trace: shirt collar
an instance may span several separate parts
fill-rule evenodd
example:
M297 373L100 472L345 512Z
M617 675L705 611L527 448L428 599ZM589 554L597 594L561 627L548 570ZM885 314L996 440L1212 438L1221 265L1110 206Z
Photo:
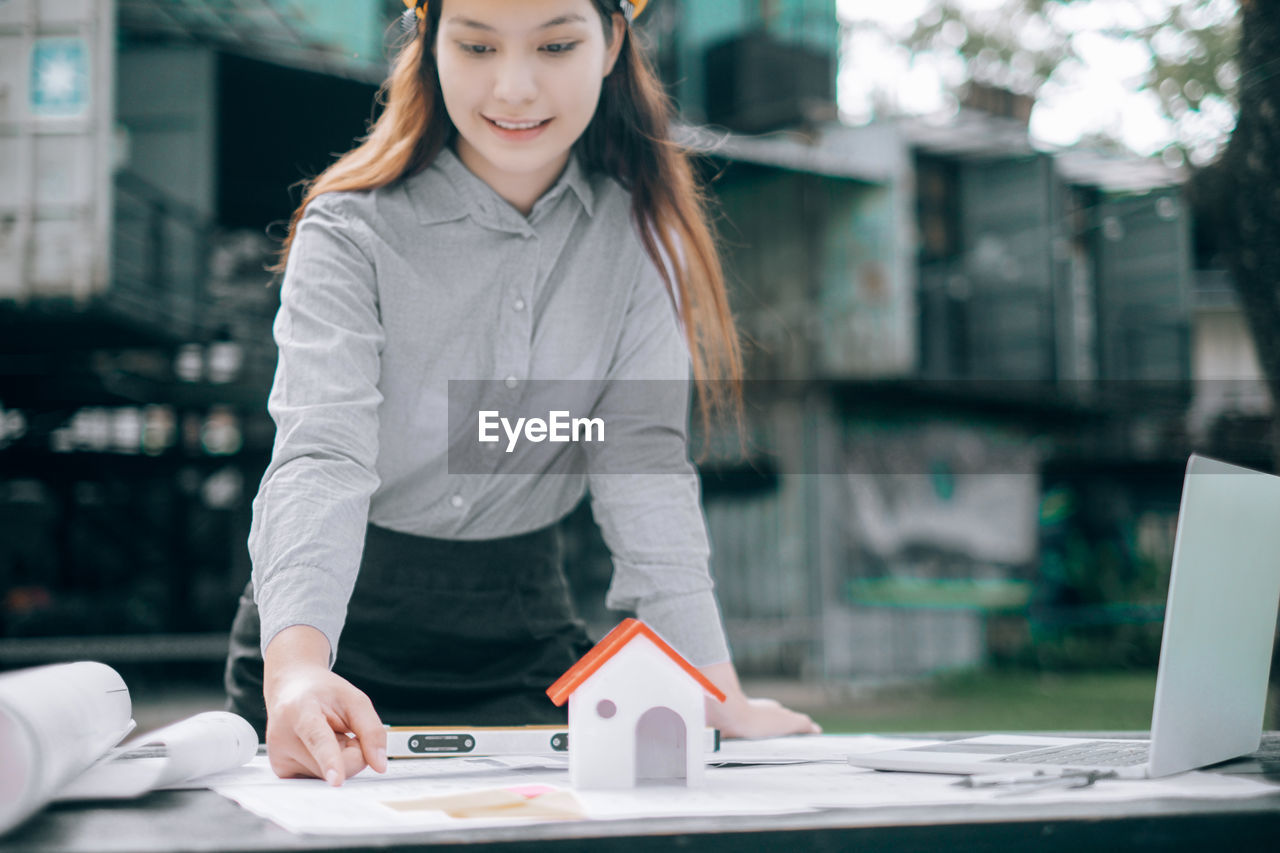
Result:
M430 224L454 220L469 215L486 224L505 229L525 230L542 216L566 190L572 190L588 215L593 215L594 193L589 179L576 152L572 153L564 170L558 179L535 203L527 220L485 182L467 168L449 146L440 151L432 165L417 177L418 187L410 192L421 224Z

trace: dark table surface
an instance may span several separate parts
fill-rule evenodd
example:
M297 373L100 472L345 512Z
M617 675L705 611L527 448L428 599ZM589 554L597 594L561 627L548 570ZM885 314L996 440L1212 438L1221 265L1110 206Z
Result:
M1240 774L1277 783L1277 793L1234 800L1181 798L1117 802L989 803L944 806L838 809L798 814L573 822L482 828L415 835L345 836L301 836L290 833L208 790L154 792L134 801L54 804L0 839L0 853L62 853L204 851L410 851L468 844L492 853L503 851L698 850L710 853L784 849L789 853L816 851L1058 850L1094 853L1110 850L1280 850L1280 732L1269 732L1255 756L1210 768L1215 772ZM1090 732L1087 736L1142 736L1146 733ZM961 733L928 733L922 736L959 737Z

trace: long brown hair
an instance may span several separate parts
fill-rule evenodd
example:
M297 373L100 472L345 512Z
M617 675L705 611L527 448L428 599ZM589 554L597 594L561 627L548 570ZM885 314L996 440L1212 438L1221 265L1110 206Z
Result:
M689 345L705 427L710 412L741 412L741 352L729 304L716 241L709 223L709 200L694 175L689 152L669 138L673 104L628 26L617 63L605 80L595 116L574 146L587 171L603 171L631 192L633 217L646 250L672 293L677 295ZM426 17L398 48L388 77L379 90L376 102L384 107L365 138L316 177L302 182L305 196L292 216L278 263L268 269L282 274L299 221L310 201L324 192L369 190L384 187L427 168L457 132L443 105L436 60L429 46L434 43L443 1L429 3ZM612 39L612 15L619 14L615 0L592 0L602 18L606 40Z

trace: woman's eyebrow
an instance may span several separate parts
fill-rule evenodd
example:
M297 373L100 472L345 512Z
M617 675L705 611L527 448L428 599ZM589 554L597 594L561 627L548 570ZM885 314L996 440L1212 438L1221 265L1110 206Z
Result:
M541 29L546 29L569 23L586 23L586 19L582 15L575 13L557 16L541 26Z
M570 23L586 23L586 19L582 15L575 13L571 13L558 16L541 25L538 29L547 29ZM448 20L447 24L461 26L484 31L493 32L497 29L485 23L461 16L453 16Z

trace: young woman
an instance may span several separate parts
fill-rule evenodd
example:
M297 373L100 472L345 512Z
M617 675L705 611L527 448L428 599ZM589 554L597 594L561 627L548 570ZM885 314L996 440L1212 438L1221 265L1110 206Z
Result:
M311 183L285 242L281 306L274 329L280 359L268 406L278 428L273 456L255 500L250 542L254 574L236 617L227 669L228 706L264 729L272 766L280 776L313 775L337 784L366 766L386 770L384 723L524 724L564 720L543 691L592 645L570 605L554 526L587 492L616 567L606 604L638 613L728 694L725 704L709 703L709 722L731 737L817 732L809 717L743 694L731 662L707 567L709 552L696 481L685 442L690 371L707 406L730 408L740 363L719 262L690 165L667 139L670 104L628 28L644 0L405 0L412 25L382 92L386 107L366 138ZM592 413L624 425L643 451L593 449L586 471L560 470L549 454L538 471L504 474L505 455L493 447L488 476L450 466L448 413L509 392L513 401L540 380L589 380L602 390L590 403ZM631 380L654 380L681 393L675 415L621 389Z

